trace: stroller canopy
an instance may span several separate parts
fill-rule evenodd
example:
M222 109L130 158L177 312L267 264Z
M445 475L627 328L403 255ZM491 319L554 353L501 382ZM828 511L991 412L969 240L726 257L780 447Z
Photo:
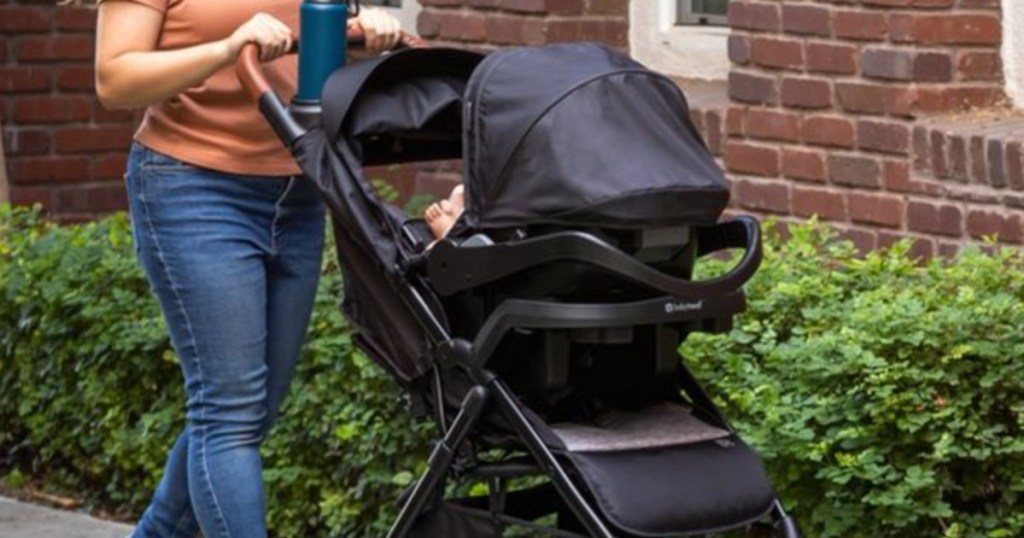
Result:
M722 173L691 124L686 100L676 84L610 48L595 44L566 44L535 48L509 49L492 54L476 68L467 88L464 119L464 174L469 200L464 223L474 228L496 228L540 223L625 228L715 223L729 198Z

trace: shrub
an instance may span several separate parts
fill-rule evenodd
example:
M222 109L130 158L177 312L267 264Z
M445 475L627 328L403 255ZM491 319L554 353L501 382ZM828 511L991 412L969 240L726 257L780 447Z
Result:
M166 452L183 425L184 394L180 371L169 345L158 307L135 260L128 222L123 214L85 225L59 227L43 222L36 212L0 206L0 395L0 477L6 469L44 481L49 488L82 495L91 506L120 507L121 515L141 514L159 478ZM382 536L394 512L392 502L426 456L424 426L413 423L400 390L390 378L353 348L349 331L337 308L342 283L329 252L304 354L280 420L263 448L270 523L277 536Z
M1024 257L1016 251L968 252L953 261L919 265L907 257L907 244L859 258L848 243L837 242L822 226L791 226L788 242L769 233L766 262L748 289L750 307L729 335L693 335L681 351L746 438L760 451L781 495L812 537L1007 537L1024 535L1024 360ZM148 501L173 438L182 428L183 388L158 310L134 258L128 224L123 214L85 225L59 227L44 222L36 212L0 206L0 456L0 475L19 483L26 476L56 490L82 495L92 506L119 507L127 517L139 513ZM382 371L352 348L351 335L336 307L342 288L332 252L328 254L304 355L280 420L263 448L271 526L278 537L382 536L394 514L392 499L422 469L428 431L411 419L402 393Z
M688 363L709 387L744 437L760 450L780 494L802 521L810 537L999 537L1024 535L1024 255L1011 249L986 254L975 248L950 261L935 260L921 266L907 256L908 244L858 257L849 242L837 242L824 227L812 224L790 227L791 239L782 243L776 233L769 234L765 263L748 288L749 308L729 335L693 335L681 350Z

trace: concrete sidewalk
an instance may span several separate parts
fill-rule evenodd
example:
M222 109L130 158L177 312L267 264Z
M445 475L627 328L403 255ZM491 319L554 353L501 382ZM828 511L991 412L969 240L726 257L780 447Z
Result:
M0 496L0 538L125 538L133 528L127 525L99 520L80 513L52 509L25 503Z

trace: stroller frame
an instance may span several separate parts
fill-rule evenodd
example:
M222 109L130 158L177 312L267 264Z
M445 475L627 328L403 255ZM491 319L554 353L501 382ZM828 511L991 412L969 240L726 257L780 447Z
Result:
M700 297L704 307L701 316L682 310L667 315L673 322L706 318L708 312L733 313L746 305L740 291L716 296L707 294L729 289L734 281L745 281L757 268L761 257L759 225L753 218L741 217L717 228L718 236L706 242L699 256L727 247L750 247L731 275L705 284L667 279L590 234L579 232L562 233L534 240L525 246L508 247L498 256L462 249L446 239L435 246L437 265L464 267L463 273L442 278L432 271L434 286L441 290L463 289L503 276L508 272L549 261L553 257L593 263L601 258L603 267L654 289L670 289L674 294L659 298L624 304L572 304L527 300L506 300L488 319L474 343L451 337L413 284L405 286L401 295L429 336L436 354L431 373L436 404L433 417L441 435L428 457L428 467L403 498L401 512L386 537L404 538L440 490L447 476L454 471L457 455L490 400L511 424L537 466L536 473L525 473L521 463L489 465L476 474L488 480L492 504L505 491L494 491L506 475L541 474L548 476L560 496L592 537L609 538L615 537L574 483L564 467L520 409L518 401L507 385L483 367L503 336L512 328L550 329L555 328L596 328L619 325L636 325L666 320L666 301ZM464 370L475 385L466 395L453 422L447 426L441 369L458 368ZM684 390L706 412L710 412L731 434L735 432L696 380L684 366ZM770 513L778 538L797 538L802 536L795 522L776 497ZM580 538L578 534L544 528L553 535ZM502 258L502 266L487 267L486 259ZM509 517L506 522L531 525ZM507 256L512 248L518 251L511 260Z
M428 371L434 405L433 413L439 436L430 453L426 470L400 498L401 510L386 537L403 538L410 535L417 520L429 510L430 504L444 496L442 488L449 476L460 473L460 454L489 404L493 404L510 425L533 463L525 465L518 461L479 465L472 475L486 479L491 487L489 505L496 520L541 529L556 537L586 538L574 531L552 529L501 514L507 478L546 475L562 501L591 538L611 538L615 536L525 414L508 385L484 367L503 336L512 328L552 329L633 326L642 324L720 320L740 311L746 304L740 287L756 270L761 258L760 229L754 218L740 217L733 221L697 231L708 234L699 244L698 256L728 248L747 248L746 254L730 274L704 283L671 278L639 262L595 236L584 232L567 232L506 245L466 248L446 239L437 242L429 256L401 259L402 272L410 277L394 286L398 296L422 327L428 340ZM420 289L427 289L421 270L425 267L433 287L442 293L450 293L502 278L514 272L557 259L598 265L630 282L663 292L664 296L631 303L597 304L571 304L532 300L508 299L491 314L473 342L451 336ZM239 78L279 137L289 148L307 132L306 121L291 112L262 75L255 45L244 48L238 63ZM443 370L461 369L472 383L450 425L445 407ZM734 430L684 364L682 387L691 400L732 434ZM799 527L776 496L769 511L775 535L781 538L801 538ZM666 308L681 301L700 301L700 308ZM404 241L416 240L416 234L404 228ZM459 267L461 272L445 271L449 267Z

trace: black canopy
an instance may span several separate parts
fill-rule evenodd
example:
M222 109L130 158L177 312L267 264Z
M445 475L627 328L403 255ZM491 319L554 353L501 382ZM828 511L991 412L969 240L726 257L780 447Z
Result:
M722 173L690 122L687 102L675 83L610 48L595 44L578 43L502 50L487 57L474 72L467 91L464 142L464 175L470 202L464 221L471 228L490 228L542 223L626 228L715 223L729 198Z
M459 157L461 152L461 91L481 56L470 52L446 49L411 49L351 65L332 74L323 91L323 125L307 132L292 144L291 151L309 179L315 183L330 210L345 286L343 310L357 331L357 344L379 363L388 367L396 378L405 383L415 382L427 370L423 362L425 341L424 329L405 303L399 290L404 289L404 275L401 266L402 228L407 219L401 211L379 199L363 171L363 165ZM443 319L443 312L435 305L434 311Z
M331 212L346 288L343 309L360 334L360 346L405 382L413 382L426 371L423 363L424 331L397 291L407 285L401 262L416 253L403 252L402 232L408 217L379 199L362 171L365 165L463 157L469 204L460 226L489 228L541 223L627 228L714 223L727 201L728 193L721 173L689 121L686 101L675 84L611 49L592 43L502 50L487 56L451 49L411 49L351 65L332 74L323 91L323 123L294 142L290 148L307 176L316 184ZM445 315L434 305L440 320Z

